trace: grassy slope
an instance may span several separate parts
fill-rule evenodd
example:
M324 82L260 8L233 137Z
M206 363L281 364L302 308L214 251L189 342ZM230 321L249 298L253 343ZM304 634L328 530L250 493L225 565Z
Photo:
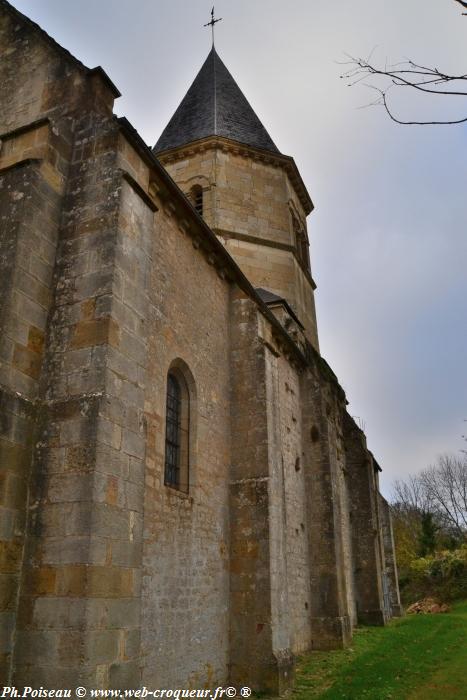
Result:
M467 602L455 604L449 614L408 616L391 622L387 628L363 628L356 630L352 646L345 650L325 653L317 652L302 658L298 664L296 685L290 700L304 700L310 698L322 698L328 700L382 700L389 699L396 700L467 699Z

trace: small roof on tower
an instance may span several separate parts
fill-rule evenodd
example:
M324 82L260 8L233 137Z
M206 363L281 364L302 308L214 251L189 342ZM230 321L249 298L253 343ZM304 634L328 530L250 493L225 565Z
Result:
M278 149L233 78L213 47L197 76L154 147L155 153L178 147L209 136L221 136L258 148L278 153Z

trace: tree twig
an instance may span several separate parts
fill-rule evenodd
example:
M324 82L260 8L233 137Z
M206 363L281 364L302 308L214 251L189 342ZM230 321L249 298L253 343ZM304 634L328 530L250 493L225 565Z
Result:
M420 121L399 119L388 106L387 94L389 89L397 87L412 88L419 92L432 95L446 96L467 97L467 91L459 90L442 89L438 86L449 84L459 81L467 81L467 74L451 75L442 72L437 68L432 68L417 64L409 59L403 62L382 68L378 68L371 63L369 58L364 59L347 56L349 60L340 64L353 66L340 77L349 80L348 85L352 86L360 82L369 75L378 78L384 77L389 79L390 85L384 89L374 85L366 85L379 91L380 97L378 101L371 103L372 105L379 104L383 106L391 119L398 124L407 125L453 125L467 122L467 116L459 119L439 120L426 120Z
M454 0L454 1L459 3L462 6L467 9L467 2L466 2L463 0ZM464 16L467 15L467 13L462 13Z

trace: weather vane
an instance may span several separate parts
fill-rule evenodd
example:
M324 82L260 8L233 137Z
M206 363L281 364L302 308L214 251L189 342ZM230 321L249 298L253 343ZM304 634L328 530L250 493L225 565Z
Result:
M214 48L214 25L218 22L222 20L222 18L214 19L214 7L213 5L211 12L211 21L204 25L204 27L211 26L212 34L212 44Z

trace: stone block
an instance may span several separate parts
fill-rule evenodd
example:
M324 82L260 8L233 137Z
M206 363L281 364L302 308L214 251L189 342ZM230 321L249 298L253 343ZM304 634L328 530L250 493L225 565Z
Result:
M133 570L113 567L109 566L101 567L93 566L89 567L88 584L87 590L90 597L112 598L125 597L134 597L136 589Z
M13 649L13 637L15 625L15 616L13 612L8 612L2 611L0 614L0 655L11 653Z
M6 363L11 364L13 360L13 358L15 347L15 343L4 335L0 339L0 359L2 363Z
M13 300L11 309L21 320L29 326L33 325L38 328L45 328L47 317L48 309L39 305L30 299L22 292L17 290L13 292Z
M90 474L57 474L49 478L48 496L50 503L60 503L86 501L92 500L92 478Z
M98 432L98 441L116 450L120 450L122 443L122 433L124 432L119 425L106 419L101 416L99 418L97 430Z
M44 566L42 567L32 569L28 578L25 584L25 592L29 594L38 595L55 595L57 590L57 585L58 571L55 567Z
M33 623L36 628L44 630L51 629L65 629L69 628L76 629L80 628L85 620L86 600L82 598L71 598L44 597L35 599L33 610ZM76 646L75 648L75 657L76 655Z
M28 349L40 355L42 354L44 348L44 344L45 336L44 331L34 326L30 326L28 336Z
M130 482L139 485L143 484L145 469L145 462L139 458L131 457L129 459L129 474L128 478Z
M8 440L21 446L25 446L30 442L31 436L31 422L25 417L9 411L7 407L2 406L0 416L0 434Z
M0 540L9 541L13 539L15 532L15 511L6 508L0 507Z
M117 478L113 476L107 476L105 479L105 489L104 498L105 502L109 505L123 505L119 498L119 482Z
M127 405L132 405L138 407L144 406L144 392L142 388L125 379L117 373L110 369L109 370L106 377L107 381L107 390L111 395L119 397L123 395L125 396Z
M147 296L143 287L139 285L136 285L128 279L125 279L123 290L123 302L131 308L135 312L139 314L140 316L145 317L147 309Z
M106 603L107 607L107 623L110 628L122 628L122 620L125 621L125 627L130 628L137 628L140 624L140 613L141 603L140 599L136 598L134 599L110 600Z
M75 292L74 296L75 300L87 300L91 297L96 297L101 295L111 293L114 279L114 272L111 268L110 270L99 270L99 271L83 275L75 281Z
M145 439L143 435L135 433L127 429L123 429L122 434L122 451L129 455L140 459L144 459L145 453Z
M143 512L144 492L142 481L136 484L126 481L123 485L124 499L125 507L133 511L141 513ZM144 468L144 463L141 461L142 468Z
M7 685L10 679L11 659L11 653L6 653L4 654L0 654L0 681L3 685Z
M63 468L72 471L88 471L92 469L94 465L96 457L96 449L95 445L85 445L80 444L76 445L69 445L65 448L59 448L60 462L56 464L61 472L61 461L63 458Z
M136 568L140 566L142 557L141 544L138 542L124 542L116 540L112 544L112 565L120 567L127 567Z
M357 609L357 613L358 619L359 624L371 626L385 626L386 621L383 609L365 610L361 610Z
M49 309L51 301L51 292L50 288L39 281L34 277L19 267L16 270L14 283L16 288L25 294L36 303L45 309Z
M4 573L16 573L19 569L22 558L22 543L15 540L13 541L0 541L0 571Z
M106 542L95 538L90 539L89 534L85 537L77 537L69 536L64 538L60 537L48 538L44 540L42 559L44 564L54 566L58 566L72 564L86 564L90 563L99 564L105 564L107 557L107 547Z
M15 648L18 665L34 665L34 668L42 666L52 666L57 662L58 658L57 652L60 634L55 631L49 631L17 630L16 635L16 643ZM30 680L34 683L37 679L32 680L29 675Z
M141 637L139 628L134 628L136 629L124 630L124 636L123 655L126 661L127 660L133 659L138 657L140 653L140 637ZM125 626L128 627L127 623Z
M129 541L130 535L130 513L120 508L103 503L95 503L93 507L93 533L100 537L107 537L113 539L120 539L125 541Z
M0 576L0 612L10 611L10 612L14 611L16 604L16 600L18 580L18 576L13 574L5 574L1 573Z
M119 342L119 327L114 319L103 317L98 319L82 321L78 322L74 327L71 342L71 348L83 348L106 343L118 348Z
M81 371L85 368L89 367L92 357L92 347L69 351L64 355L64 369L68 372Z
M109 685L111 688L126 689L138 689L141 685L141 674L140 663L136 661L132 661L128 662L119 662L111 664L109 671Z
M314 650L319 650L324 651L345 648L350 643L352 635L351 624L348 616L334 618L329 616L329 617L316 618L312 617L310 621L312 633L311 648Z
M66 631L60 631L58 635L57 648L57 662L60 667L65 666L73 667L81 663L83 648L83 631L79 630L68 630Z
M36 278L45 285L49 285L52 278L53 268L49 261L43 259L37 255L32 255L29 264L29 272Z
M29 662L23 664L23 659L19 657L15 666L13 680L17 688L30 687L39 690L41 687L50 689L75 688L80 685L91 687L100 687L95 682L87 683L87 679L92 676L90 670L86 667L77 665L76 660L74 666L66 667L57 663L56 658L52 657L49 659L42 657L33 664ZM35 674L32 677L32 668Z
M86 417L79 417L75 419L63 420L60 424L60 446L63 447L86 441L85 440L90 437L97 427Z
M109 445L101 443L96 445L96 470L103 474L112 475L126 479L128 478L129 472L129 465L130 457L122 452L118 449L113 448Z
M119 375L136 384L138 380L138 371L133 358L125 356L121 351L111 348L109 349L108 364L109 368Z
M125 329L122 329L120 337L120 348L132 361L142 365L146 364L148 350L144 338L139 337L132 333L127 332ZM147 306L147 300L145 300L145 306Z
M110 663L117 660L119 656L120 644L120 639L121 635L119 630L106 630L104 631L89 631L86 635L86 641L84 649L84 654L85 662L96 664Z

